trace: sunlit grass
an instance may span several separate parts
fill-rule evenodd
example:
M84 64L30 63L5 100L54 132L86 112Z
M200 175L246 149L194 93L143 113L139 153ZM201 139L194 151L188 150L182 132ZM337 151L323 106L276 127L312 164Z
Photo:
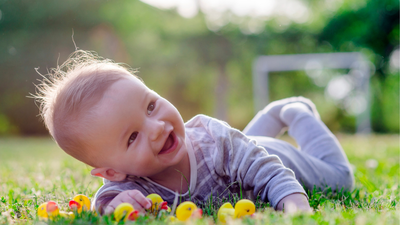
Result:
M376 135L366 136L344 135L338 135L338 137L355 169L356 188L353 192L333 193L328 190L310 193L310 204L316 211L312 214L306 214L286 215L280 212L276 212L264 204L257 203L257 212L255 217L244 219L241 224L387 224L399 224L400 218L399 163L400 159L399 140L399 135ZM90 167L75 160L60 150L50 138L0 138L0 224L16 223L21 224L38 222L36 215L38 205L49 200L56 201L60 206L61 210L68 211L68 202L75 195L79 193L92 197L102 183L101 179L90 176ZM74 221L64 219L60 219L54 222L60 224L66 223L85 224L116 224L111 217L101 217L89 212L77 217ZM206 204L204 210L205 218L195 223L206 224L214 223L216 217L215 213L219 205ZM138 224L164 224L163 220L149 216L140 218Z

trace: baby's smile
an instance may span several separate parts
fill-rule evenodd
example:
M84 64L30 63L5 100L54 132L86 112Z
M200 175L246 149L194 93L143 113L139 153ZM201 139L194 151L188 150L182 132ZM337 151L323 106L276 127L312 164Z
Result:
M174 131L172 131L167 138L164 144L164 145L159 153L160 154L166 154L171 152L175 150L177 147L179 143L179 140L177 139L175 134Z

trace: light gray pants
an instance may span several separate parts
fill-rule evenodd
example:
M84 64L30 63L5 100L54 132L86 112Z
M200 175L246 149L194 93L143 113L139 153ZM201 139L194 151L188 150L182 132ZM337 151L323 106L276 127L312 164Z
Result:
M288 132L290 136L294 138L299 146L299 149L284 141L270 137L276 134L276 131L271 132L270 128L276 130L275 124L282 124L282 121L272 121L279 120L279 116L274 116L268 115L268 105L265 110L260 111L244 130L245 134L257 140L258 144L266 148L269 154L273 154L277 155L285 166L293 170L298 181L307 189L311 191L314 187L324 190L328 186L335 190L352 190L354 186L354 178L353 173L347 158L339 142L322 121L311 113L300 112L288 126Z

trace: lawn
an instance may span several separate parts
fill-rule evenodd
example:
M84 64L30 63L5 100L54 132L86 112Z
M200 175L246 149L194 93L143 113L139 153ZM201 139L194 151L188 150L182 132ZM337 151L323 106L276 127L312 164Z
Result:
M346 152L350 161L354 166L356 185L355 191L348 193L332 193L328 191L310 193L310 204L314 209L314 214L302 214L288 215L274 211L268 207L259 206L254 217L235 222L235 224L372 224L400 224L399 160L400 162L399 135L380 135L360 136L339 134L338 138ZM91 197L102 183L101 179L90 176L91 168L75 160L60 150L50 138L0 138L0 224L30 224L41 223L36 217L38 204L51 200L58 202L62 210L68 211L68 203L74 195L81 193ZM101 217L88 212L72 221L60 219L57 223L73 222L79 224L117 224L108 217ZM201 224L213 224L215 216L212 211L219 206L210 206L205 210L204 219L195 222ZM150 223L157 224L163 224L163 222L150 216L141 218L137 223L144 224Z

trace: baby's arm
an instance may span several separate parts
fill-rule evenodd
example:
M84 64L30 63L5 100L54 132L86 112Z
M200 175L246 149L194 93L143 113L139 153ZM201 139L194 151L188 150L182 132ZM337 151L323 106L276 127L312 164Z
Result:
M312 212L312 210L309 205L309 203L306 196L302 193L295 193L287 196L280 200L277 206L277 210L284 210L285 213L293 213L299 211L308 212Z
M140 191L136 190L128 190L120 192L116 197L115 197L111 200L109 204L106 206L104 210L105 214L111 214L119 204L124 203L131 203L135 210L139 211L140 213L144 213L144 209L148 209L150 208L152 204L151 200L145 197Z
M261 199L270 202L272 207L279 210L278 205L282 200L282 204L286 202L283 199L287 198L292 201L291 195L297 196L300 192L302 197L295 197L296 201L304 198L307 202L306 192L300 184L295 178L293 171L284 166L279 158L275 155L270 155L263 147L258 145L255 141L249 138L239 131L231 128L213 119L208 125L211 135L217 143L218 151L213 157L216 174L225 178L227 183L239 183L241 190L248 191L252 191L254 196L260 195Z

